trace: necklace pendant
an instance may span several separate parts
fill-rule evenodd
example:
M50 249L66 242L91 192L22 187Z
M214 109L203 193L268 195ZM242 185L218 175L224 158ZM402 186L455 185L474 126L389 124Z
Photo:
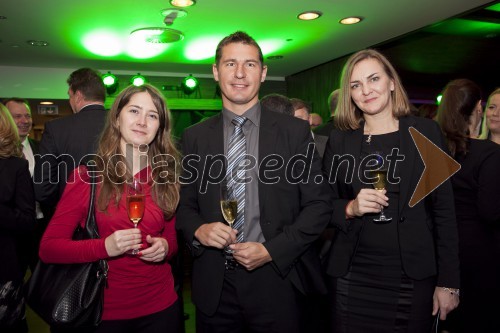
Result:
M367 138L365 142L368 144L372 143L371 142L372 134L370 133Z

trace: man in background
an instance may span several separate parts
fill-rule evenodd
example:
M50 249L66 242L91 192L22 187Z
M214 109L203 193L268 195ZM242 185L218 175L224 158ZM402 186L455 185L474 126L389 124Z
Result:
M86 155L95 153L97 142L105 122L106 111L104 107L106 92L100 73L90 68L81 68L71 73L67 80L69 101L74 114L69 116L53 120L46 123L40 145L40 162L35 165L35 197L41 203L52 208L50 215L52 215L58 201L64 190L68 175L81 161Z
M289 98L283 95L275 93L271 93L266 95L261 98L260 103L262 107L269 110L280 113L288 115L293 116L294 114L293 106Z
M292 98L291 101L293 108L295 117L301 119L305 121L309 124L312 130L312 119L310 111L310 106L304 101L300 99L296 98ZM315 144L317 150L321 158L325 150L327 141L328 141L328 136L318 135L311 131Z
M319 135L323 135L328 137L331 131L334 127L334 116L338 101L338 99L339 89L335 89L329 96L328 99L328 103L331 115L330 119L324 125L318 126L315 130L314 128L314 133L318 134Z

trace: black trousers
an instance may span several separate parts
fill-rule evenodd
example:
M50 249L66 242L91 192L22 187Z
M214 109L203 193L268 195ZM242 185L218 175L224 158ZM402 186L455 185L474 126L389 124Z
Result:
M282 279L269 263L253 271L248 271L240 266L232 270L226 270L219 307L214 315L209 316L197 309L196 316L196 323L197 333L205 333L222 332L226 333L249 332L275 333L280 332L292 333L297 332L306 332L303 307L304 297L291 283L288 279Z

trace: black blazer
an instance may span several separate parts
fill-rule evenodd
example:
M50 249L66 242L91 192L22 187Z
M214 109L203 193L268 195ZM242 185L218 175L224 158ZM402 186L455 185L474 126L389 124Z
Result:
M28 167L28 161L24 159L15 157L8 158L0 158L0 182L1 186L0 197L0 263L0 283L7 281L22 281L28 264L24 254L23 249L32 240L27 235L34 230L35 224L35 203L32 180Z
M65 117L46 122L39 148L39 161L35 165L35 195L37 201L46 206L50 206L55 207L64 190L68 174L79 164L81 159L88 154L95 153L99 137L105 123L106 111L103 105L92 104L85 107L75 114Z
M441 148L443 147L443 139L439 126L433 120L408 116L399 119L400 147L400 154L405 156L404 161L398 163L397 167L400 171L399 221L393 221L398 224L398 233L403 269L408 276L414 279L422 279L438 274L438 286L459 288L458 240L452 188L449 179L411 209L408 204L424 169L423 162L409 132L409 127L413 127ZM342 131L334 129L330 135L324 158L324 172L335 175L335 170L339 170L335 182L330 184L333 195L333 213L331 223L339 229L330 250L326 273L337 278L347 273L365 222L363 217L346 220L345 209L348 201L355 198L363 186L357 175L362 144L364 123L358 130ZM352 183L346 183L346 163L336 163L334 156L348 154L356 158L356 167ZM439 167L434 164L429 167Z
M325 291L325 286L321 278L319 258L310 245L316 239L327 224L331 214L329 204L328 188L325 183L314 184L315 176L321 176L321 165L319 157L312 146L312 139L308 124L300 119L262 109L259 133L259 151L258 166L267 155L276 154L284 158L285 164L280 170L267 173L268 177L280 177L275 184L264 183L260 176L258 187L260 210L260 225L266 241L264 245L273 259L272 263L276 273L285 279L290 279L298 289L304 293ZM192 292L194 304L201 310L209 315L215 313L220 298L225 270L223 253L219 249L201 246L193 247L194 233L202 224L217 221L224 221L220 209L218 184L209 184L205 194L201 189L205 160L217 154L224 155L223 124L222 113L185 130L182 141L185 164L191 153L201 158L197 161L192 159L184 167L184 177L191 176L191 181L182 184L180 202L177 213L177 228L182 232L193 253L193 273ZM309 182L293 184L286 180L285 168L289 159L298 154L306 154L309 142L314 156L311 167ZM210 175L225 174L225 167L220 162L212 166Z

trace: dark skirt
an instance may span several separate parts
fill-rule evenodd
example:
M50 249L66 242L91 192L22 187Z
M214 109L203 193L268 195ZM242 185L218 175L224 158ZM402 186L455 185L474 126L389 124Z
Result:
M435 286L435 277L418 281L411 279L400 271L397 275L392 271L364 265L352 266L351 270L346 276L329 280L331 294L329 298L332 302L330 308L331 332L339 333L384 332L390 333L399 332L413 332L417 333L430 332L433 320L432 313L432 298Z

